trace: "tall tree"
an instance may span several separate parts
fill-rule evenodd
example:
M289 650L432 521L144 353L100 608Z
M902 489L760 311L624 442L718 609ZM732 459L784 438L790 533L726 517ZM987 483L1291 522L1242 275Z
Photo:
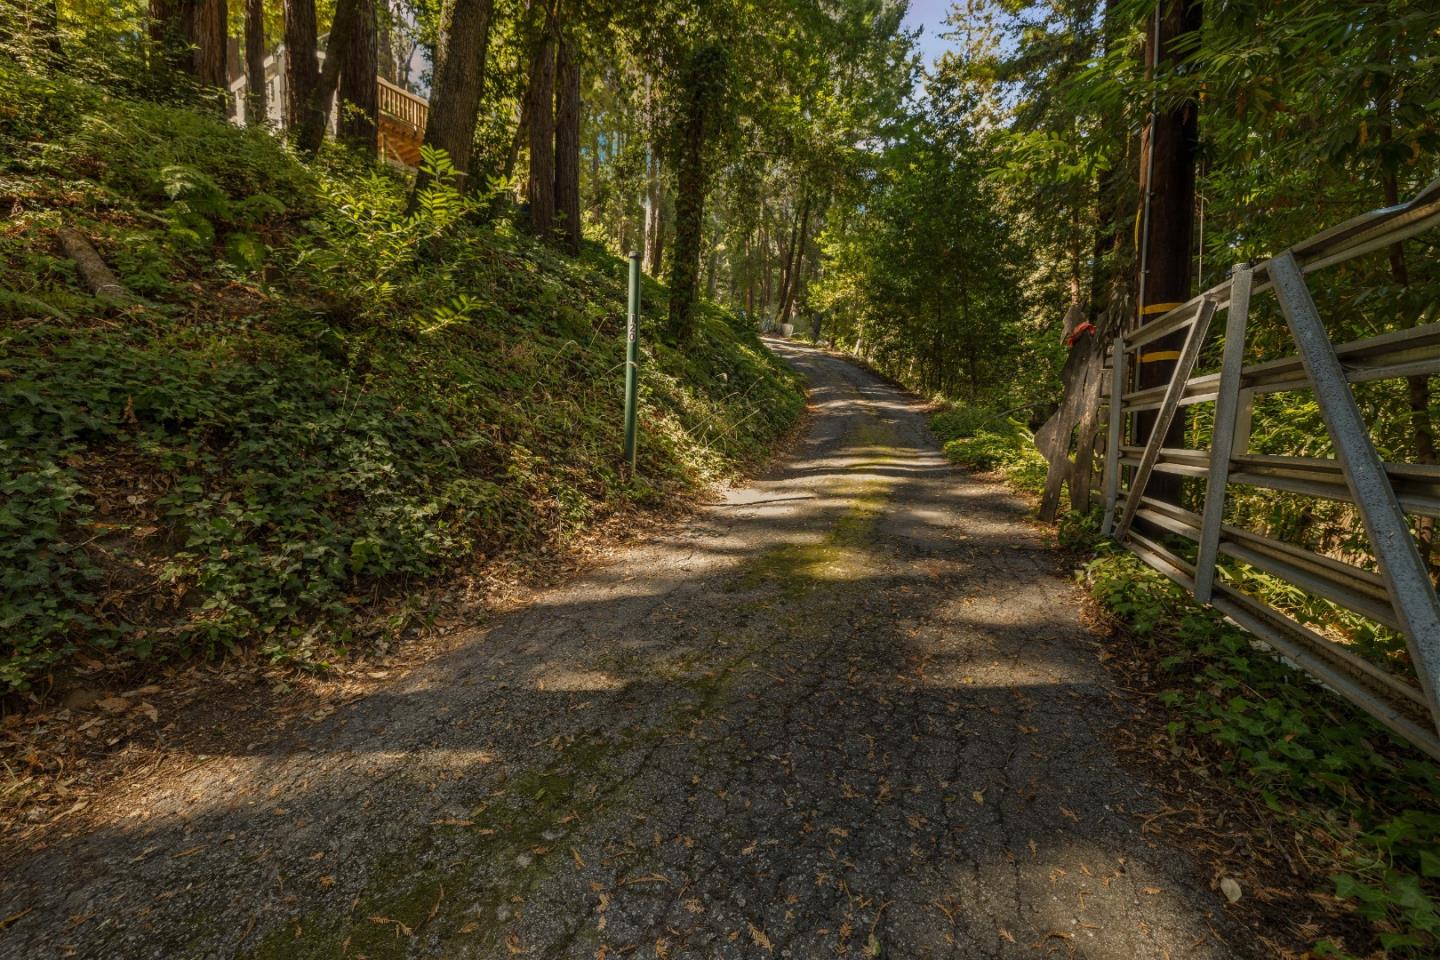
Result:
M580 66L573 31L566 31L559 40L556 62L554 201L556 219L562 245L572 255L579 254L581 238L580 158L579 158L581 109L580 84Z
M247 125L264 124L268 117L267 90L264 63L266 56L265 20L264 0L245 0L245 24L246 105L245 112Z
M660 277L664 264L666 222L664 212L666 199L661 176L661 163L658 153L652 150L647 160L649 175L647 179L644 215L644 258L646 270L653 276Z
M331 107L336 104L339 109L337 129L343 138L353 143L373 143L375 136L377 101L375 78L376 65L374 0L338 0L328 39L325 61L312 95L313 103L299 132L296 142L302 151L312 154L318 150L331 123Z
M426 146L445 151L462 177L470 173L472 148L482 92L492 12L492 0L446 0L441 16L440 32L429 113L423 140ZM425 185L424 175L416 179L415 192ZM416 193L412 193L412 206Z
M149 0L149 30L151 38L161 48L164 66L192 76L202 86L213 89L223 89L227 83L226 67L228 10L226 0Z
M694 310L698 296L698 286L706 196L710 174L707 155L712 128L717 125L729 78L730 62L725 47L710 41L697 46L690 54L681 74L682 103L676 146L676 214L674 253L670 272L669 333L678 341L688 341L694 332Z
M315 0L283 0L284 20L286 101L284 107L286 126L295 131L302 131L308 122L313 122L313 111L315 107L315 93L319 80L317 45L317 25Z
M353 0L355 10L352 24L344 37L344 49L331 48L331 54L340 57L338 88L339 115L337 129L340 138L353 145L374 150L376 142L378 118L377 85L376 79L378 70L377 27L375 0Z
M659 151L652 145L646 149L646 182L644 232L644 257L645 267L650 276L661 276L664 244L664 196L661 175L661 160ZM644 108L648 117L653 118L656 105L656 96L653 77L646 75L644 82Z
M553 6L547 14L531 60L527 98L529 154L529 173L527 189L530 228L538 236L548 236L554 227L555 199L555 156L554 152L555 130L554 94L556 57L555 16Z
M228 84L227 67L228 44L227 39L228 9L226 0L197 0L194 4L192 35L194 74L199 83L211 90L224 90Z

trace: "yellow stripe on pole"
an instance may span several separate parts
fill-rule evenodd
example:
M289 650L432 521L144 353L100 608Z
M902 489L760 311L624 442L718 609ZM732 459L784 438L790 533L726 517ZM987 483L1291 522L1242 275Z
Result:
M1177 361L1180 357L1180 351L1176 350L1169 350L1165 351L1158 351L1140 355L1137 359L1141 363L1168 361Z
M1170 302L1166 303L1159 303L1147 305L1141 309L1141 315L1149 315L1165 313L1183 305L1183 303L1175 302Z

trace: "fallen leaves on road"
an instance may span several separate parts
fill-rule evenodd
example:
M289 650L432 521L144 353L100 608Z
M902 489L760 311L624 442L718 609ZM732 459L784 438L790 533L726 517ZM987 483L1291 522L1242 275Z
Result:
M769 952L773 952L773 946L768 936L763 929L757 927L753 924L747 924L750 936L755 945Z
M395 929L397 937L402 935L408 937L413 936L413 929L399 920L377 915L367 918L373 923L380 925L393 925Z

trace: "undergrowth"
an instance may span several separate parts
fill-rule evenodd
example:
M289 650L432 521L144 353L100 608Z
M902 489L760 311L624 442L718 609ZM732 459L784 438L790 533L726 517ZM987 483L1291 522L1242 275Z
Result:
M1176 744L1201 748L1237 787L1260 797L1269 809L1292 826L1313 857L1326 865L1335 893L1369 924L1379 948L1392 958L1429 958L1440 952L1440 816L1435 799L1440 793L1440 767L1395 738L1369 717L1255 645L1251 636L1193 601L1184 591L1133 555L1098 537L1098 516L1071 514L1059 527L1062 544L1094 553L1083 574L1093 597L1134 636L1154 648L1163 674L1161 700L1175 715L1167 731ZM1313 948L1316 956L1350 957L1369 947L1320 939Z
M945 454L951 461L979 471L998 472L1016 488L1037 494L1043 491L1048 465L1035 446L1033 434L1025 424L1010 415L984 406L952 402L931 418L932 432L941 440Z
M679 348L655 339L667 291L646 281L640 404L642 443L635 477L620 472L625 263L592 245L573 261L526 236L485 197L459 193L444 155L426 156L435 182L408 213L406 177L337 150L303 164L276 138L190 109L126 100L74 81L41 78L0 64L0 87L14 92L0 109L0 196L8 213L0 245L0 695L39 691L77 659L121 665L251 647L304 664L321 664L354 641L356 614L433 576L497 555L535 556L559 551L593 523L637 504L656 504L724 477L763 453L804 407L793 376L765 351L750 328L713 306L702 307L695 340ZM54 240L60 227L77 227L142 303L128 306L90 296Z

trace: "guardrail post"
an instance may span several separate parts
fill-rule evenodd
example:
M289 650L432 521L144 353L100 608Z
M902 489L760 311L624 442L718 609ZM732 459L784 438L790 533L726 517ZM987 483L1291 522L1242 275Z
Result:
M1125 434L1123 400L1127 377L1127 354L1123 336L1116 336L1112 350L1112 372L1108 410L1107 435L1104 471L1104 513L1101 534L1108 537L1113 531L1119 486L1120 450Z
M1239 405L1239 392L1253 273L1248 264L1238 264L1233 269L1221 370L1214 415L1210 460L1196 565L1195 598L1203 603L1209 603L1213 595L1216 563Z
M1216 307L1216 301L1207 296L1200 304L1172 373L1141 459L1131 483L1121 517L1116 526L1116 536L1121 539L1126 535L1138 509L1150 476L1158 460L1161 448L1202 348Z
M1436 726L1440 730L1440 612L1440 603L1408 524L1330 340L1293 254L1288 251L1270 261L1269 273L1336 452L1336 458L1361 518L1396 614L1404 630L1410 654Z

